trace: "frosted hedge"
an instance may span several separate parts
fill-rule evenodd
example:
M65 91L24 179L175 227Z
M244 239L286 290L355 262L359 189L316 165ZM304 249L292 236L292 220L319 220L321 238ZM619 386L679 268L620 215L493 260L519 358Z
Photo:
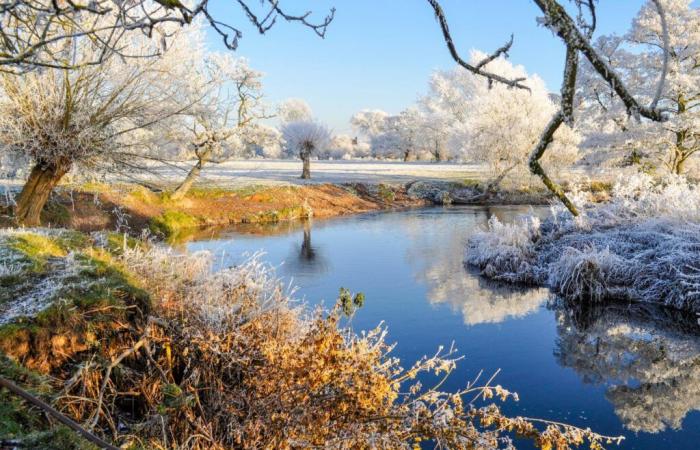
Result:
M578 204L582 206L581 216L574 217L561 207L554 206L550 217L541 222L536 217L524 217L514 224L502 224L495 217L490 220L488 229L473 236L467 245L465 263L479 268L484 276L498 280L549 287L556 293L569 300L598 302L614 299L659 303L681 309L700 312L700 188L681 177L673 176L659 181L645 175L637 175L615 184L610 202L603 204L592 204L581 195L575 195Z

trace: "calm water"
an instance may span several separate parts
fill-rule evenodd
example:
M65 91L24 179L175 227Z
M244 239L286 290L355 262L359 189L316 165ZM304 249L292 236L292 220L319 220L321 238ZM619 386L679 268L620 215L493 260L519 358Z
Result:
M496 382L520 394L521 402L504 404L507 413L560 420L611 435L626 435L622 449L700 449L700 329L696 319L650 308L611 306L601 310L575 311L554 308L543 289L515 290L487 282L463 267L463 249L468 236L493 214L506 222L529 209L521 207L475 208L469 207L375 214L332 220L262 227L245 227L187 244L191 250L208 249L216 253L222 266L242 262L242 254L264 250L264 259L278 267L278 274L301 286L298 294L310 303L333 304L340 286L366 294L366 303L353 320L354 329L370 329L383 320L389 328L391 342L399 342L394 352L407 364L425 354L432 354L439 345L449 346L452 340L465 358L445 389L458 389L483 369L488 375L501 368ZM530 448L527 444L519 443L518 448Z

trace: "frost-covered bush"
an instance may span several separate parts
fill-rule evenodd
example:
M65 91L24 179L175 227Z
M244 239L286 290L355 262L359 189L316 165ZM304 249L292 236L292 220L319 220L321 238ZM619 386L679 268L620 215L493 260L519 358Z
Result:
M551 287L565 297L575 299L591 299L597 301L614 295L614 291L609 290L609 286L613 285L612 280L615 273L615 269L619 267L623 261L616 255L610 252L607 248L601 251L591 247L580 250L573 247L567 247L562 253L557 263L550 274L548 281Z
M580 217L572 217L560 206L553 207L551 216L540 224L527 219L512 225L505 225L492 221L487 231L474 235L468 244L465 261L481 269L482 275L499 280L547 286L569 299L600 301L609 298L622 298L630 300L663 303L677 308L700 311L700 188L681 177L673 176L659 181L645 175L638 175L616 183L609 203L597 205L583 201L581 196L574 196L582 207Z
M540 221L535 217L523 217L519 222L512 224L503 224L494 216L489 219L488 225L489 231L477 234L469 240L467 252L466 262L482 269L484 275L494 279L513 282L531 282L533 278L531 262L535 259L534 243L539 237Z

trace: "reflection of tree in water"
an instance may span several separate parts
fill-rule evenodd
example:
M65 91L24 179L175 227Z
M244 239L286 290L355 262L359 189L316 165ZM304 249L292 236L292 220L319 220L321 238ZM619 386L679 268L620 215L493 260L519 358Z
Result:
M303 224L302 242L293 255L285 259L285 265L292 273L322 273L328 270L327 262L320 249L312 244L312 224L310 220L305 220Z
M559 337L555 354L560 364L574 369L587 383L608 383L606 398L612 403L616 413L625 426L632 431L659 432L668 428L677 429L681 427L683 419L689 412L700 409L700 327L695 317L690 317L680 312L647 305L626 305L608 305L583 309L557 306L556 311Z
M427 279L432 280L428 296L432 303L447 303L455 310L461 311L465 324L472 325L484 323L499 323L507 319L523 317L538 310L548 297L548 289L518 289L510 285L490 281L466 270L457 273L445 271L446 267L433 266L427 273Z
M464 250L468 236L480 226L485 226L490 215L496 215L504 221L511 221L518 215L527 212L529 208L487 208L475 210L472 217L462 212L454 215L454 220L450 220L443 215L417 215L404 221L409 239L407 258L414 270L415 278L428 286L428 298L430 302L449 304L454 310L462 312L465 324L472 325L483 323L498 323L510 318L519 318L537 310L547 298L549 292L545 289L518 289L506 284L492 282L466 270L463 264Z
M301 247L300 258L305 261L313 262L316 257L316 251L311 243L311 228L307 221L304 226L303 235L303 239Z

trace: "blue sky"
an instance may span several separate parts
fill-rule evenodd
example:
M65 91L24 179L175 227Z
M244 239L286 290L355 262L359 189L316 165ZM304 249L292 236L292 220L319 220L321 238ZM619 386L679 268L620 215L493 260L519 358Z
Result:
M292 13L312 10L321 19L333 5L337 8L336 17L330 26L325 39L320 39L310 30L296 24L280 22L263 36L248 24L233 0L216 0L212 9L218 17L241 28L244 34L236 53L249 59L252 67L265 72L265 90L268 100L275 103L289 97L304 98L311 106L316 116L338 132L350 132L349 118L355 112L365 108L376 108L396 113L416 100L426 89L429 76L433 70L454 67L431 9L426 0L288 0L280 2ZM546 82L549 89L557 90L560 82L564 51L561 42L548 31L536 24L537 8L530 0L442 0L456 44L465 57L472 48L488 51L500 47L513 32L516 40L509 56L514 63L525 65L529 72L539 74ZM601 0L598 5L599 17L598 34L625 33L643 0ZM209 44L212 50L224 50L219 37L210 33Z

